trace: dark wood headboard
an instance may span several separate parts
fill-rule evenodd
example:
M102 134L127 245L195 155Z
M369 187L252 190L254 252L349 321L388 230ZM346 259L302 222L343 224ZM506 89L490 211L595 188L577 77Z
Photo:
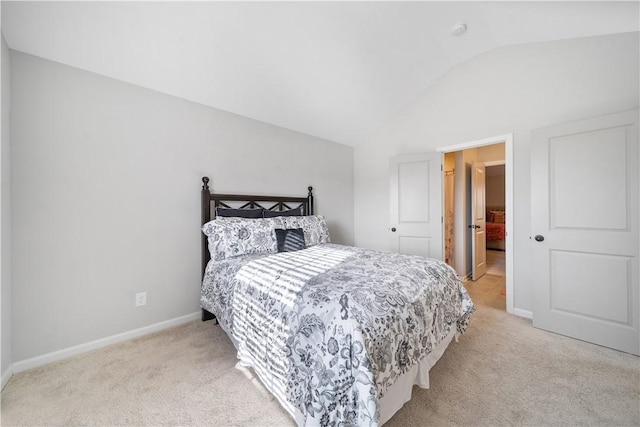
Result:
M311 186L308 187L308 194L304 197L253 195L221 194L211 193L209 186L209 177L202 177L201 206L201 226L215 218L215 207L232 207L229 203L235 202L240 205L233 208L244 209L262 208L272 211L282 211L302 207L303 215L313 215L314 209L312 190ZM202 266L202 278L204 278L204 274L207 264L210 259L210 254L208 250L207 237L202 233L202 246L201 250Z

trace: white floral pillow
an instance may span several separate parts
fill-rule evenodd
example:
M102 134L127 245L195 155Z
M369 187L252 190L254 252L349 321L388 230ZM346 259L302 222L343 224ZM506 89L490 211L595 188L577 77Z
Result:
M218 261L228 258L247 254L260 253L277 253L277 242L274 229L286 227L282 217L253 219L233 217L215 218L202 226L203 233L207 236L209 251L213 260Z
M291 216L283 217L287 229L303 228L306 248L312 246L322 243L330 243L330 239L328 227L324 216L316 215L312 215L308 216Z

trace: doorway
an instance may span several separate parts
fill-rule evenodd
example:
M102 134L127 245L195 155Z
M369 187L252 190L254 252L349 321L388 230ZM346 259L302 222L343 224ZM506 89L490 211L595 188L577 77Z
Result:
M485 208L486 222L486 254L487 274L499 277L501 282L506 286L506 258L505 254L506 248L506 227L507 217L505 209L506 205L505 200L505 167L504 160L500 161L491 161L485 162L486 170L486 183L485 188L486 204ZM493 296L498 300L506 295L506 288Z
M436 149L444 155L444 239L445 259L467 283L470 294L476 293L476 299L484 299L487 304L513 313L514 300L513 289L513 226L511 219L513 199L512 189L513 177L513 138L511 134ZM481 216L484 221L482 225L492 229L486 229L488 243L483 254L478 254L486 263L487 273L474 282L470 281L473 263L471 226L476 228L472 218L471 200L472 186L471 182L472 166L474 162L488 166L487 181L483 187L483 198L486 202ZM503 240L499 241L494 225L502 223L496 228L502 228ZM502 183L502 194L495 194L499 184Z

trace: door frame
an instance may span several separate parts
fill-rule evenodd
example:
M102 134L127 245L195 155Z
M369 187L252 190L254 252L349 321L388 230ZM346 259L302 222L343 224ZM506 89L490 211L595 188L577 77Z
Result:
M508 219L506 223L506 248L505 252L506 258L506 311L511 314L523 315L525 313L514 313L513 250L513 177L513 133L452 145L437 148L436 151L444 153L454 152L474 148L502 143L505 143L505 214Z

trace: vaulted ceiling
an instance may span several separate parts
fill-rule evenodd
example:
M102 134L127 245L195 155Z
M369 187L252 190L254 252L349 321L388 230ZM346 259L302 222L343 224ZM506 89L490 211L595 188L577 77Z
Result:
M341 143L356 145L363 143L398 110L414 99L439 77L461 62L495 48L508 45L636 31L640 28L638 1L500 2L166 2L58 2L2 1L2 31L10 48L258 120ZM467 30L463 35L452 35L451 28L460 21L466 24Z

